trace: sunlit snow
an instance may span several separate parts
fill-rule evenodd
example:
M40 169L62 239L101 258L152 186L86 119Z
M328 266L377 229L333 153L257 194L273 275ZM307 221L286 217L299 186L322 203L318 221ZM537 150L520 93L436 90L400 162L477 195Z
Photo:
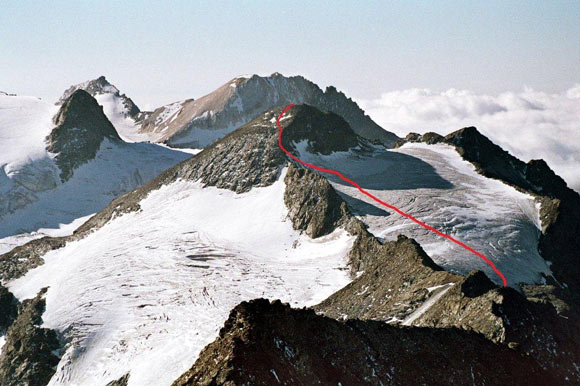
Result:
M249 193L239 194L211 187L204 188L198 183L180 181L153 192L141 203L142 211L120 216L86 238L44 255L45 263L8 286L19 299L33 297L42 287L49 286L46 311L43 317L45 326L55 329L70 343L50 385L102 385L130 371L130 385L168 385L192 365L201 349L215 338L231 309L241 301L259 297L279 298L297 307L319 302L349 282L346 256L354 238L339 229L330 235L314 240L293 230L283 198L284 190L283 174L271 187L252 189Z

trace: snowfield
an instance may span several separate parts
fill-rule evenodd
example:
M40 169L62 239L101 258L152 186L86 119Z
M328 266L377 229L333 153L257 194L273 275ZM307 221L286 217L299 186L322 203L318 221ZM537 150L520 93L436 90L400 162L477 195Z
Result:
M130 372L130 385L169 385L192 365L203 347L214 340L232 308L240 302L258 297L277 298L298 307L316 304L349 282L346 257L354 238L341 229L327 236L314 240L293 230L283 198L285 188L283 171L279 180L270 187L256 188L243 195L212 187L202 188L200 183L179 181L151 193L141 204L142 211L118 217L85 238L44 255L45 263L23 277L8 284L9 289L21 300L35 295L41 288L49 286L44 325L57 331L67 343L67 348L50 385L103 385Z
M59 107L35 97L17 96L6 96L0 94L0 166L8 176L19 165L48 158L48 155L44 141L54 126L52 119L57 112Z
M67 224L78 218L100 211L114 198L150 180L166 169L192 155L186 153L167 149L154 144L139 143L133 144L111 141L105 138L94 159L76 169L73 176L64 183L58 182L55 187L42 192L24 192L30 196L29 202L11 213L3 214L0 226L0 245L3 238L23 233L33 232L41 228L57 228L62 224ZM0 190L5 186L0 180Z
M416 218L461 241L488 257L506 277L509 285L520 283L540 283L542 273L550 274L550 269L537 250L540 227L538 206L531 196L521 193L499 181L486 178L476 172L472 164L463 160L453 147L444 144L430 145L419 143L409 143L396 150L386 150L376 146L370 151L354 150L347 152L339 152L326 156L313 155L306 150L306 142L295 144L302 160L318 166L335 169L357 182L370 193L410 214ZM501 286L501 280L483 260L459 246L442 238L376 203L353 187L331 176L334 186L357 212L373 234L385 240L393 240L399 232L416 239L437 264L450 271L465 274L474 269L481 269L495 282Z

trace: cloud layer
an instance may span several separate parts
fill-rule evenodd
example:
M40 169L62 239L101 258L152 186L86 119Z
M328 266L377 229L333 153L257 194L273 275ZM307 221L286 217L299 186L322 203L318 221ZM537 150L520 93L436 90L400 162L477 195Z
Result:
M524 161L542 158L575 190L580 191L580 83L575 86L561 93L553 94L535 91L528 88L521 92L506 92L496 96L477 94L468 90L450 89L440 93L425 89L411 89L384 93L379 99L358 101L362 108L382 127L403 137L410 132L420 132L434 131L444 135L465 126L475 126L493 141Z

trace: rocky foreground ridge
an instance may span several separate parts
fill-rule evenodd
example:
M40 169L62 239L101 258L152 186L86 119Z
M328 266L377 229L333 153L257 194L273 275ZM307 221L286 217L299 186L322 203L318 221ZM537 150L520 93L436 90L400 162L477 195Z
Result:
M409 385L478 384L495 385L516 384L540 385L555 384L559 381L552 373L544 370L531 359L514 350L493 343L478 335L457 329L397 328L381 322L356 320L341 321L317 315L313 310L291 308L287 305L262 299L245 302L234 308L216 340L205 348L193 367L174 382L173 386L198 385L315 385Z

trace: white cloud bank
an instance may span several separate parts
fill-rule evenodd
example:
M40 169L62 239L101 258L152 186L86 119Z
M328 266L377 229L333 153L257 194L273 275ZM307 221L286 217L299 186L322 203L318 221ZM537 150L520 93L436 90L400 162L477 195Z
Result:
M562 93L550 94L526 88L523 92L506 92L496 96L477 94L468 90L450 89L440 93L425 89L413 89L384 93L379 99L358 101L361 106L379 125L403 137L410 132L424 133L430 130L444 135L466 126L476 126L480 131L512 154L526 162L531 159L543 158L574 190L580 191L580 83Z

